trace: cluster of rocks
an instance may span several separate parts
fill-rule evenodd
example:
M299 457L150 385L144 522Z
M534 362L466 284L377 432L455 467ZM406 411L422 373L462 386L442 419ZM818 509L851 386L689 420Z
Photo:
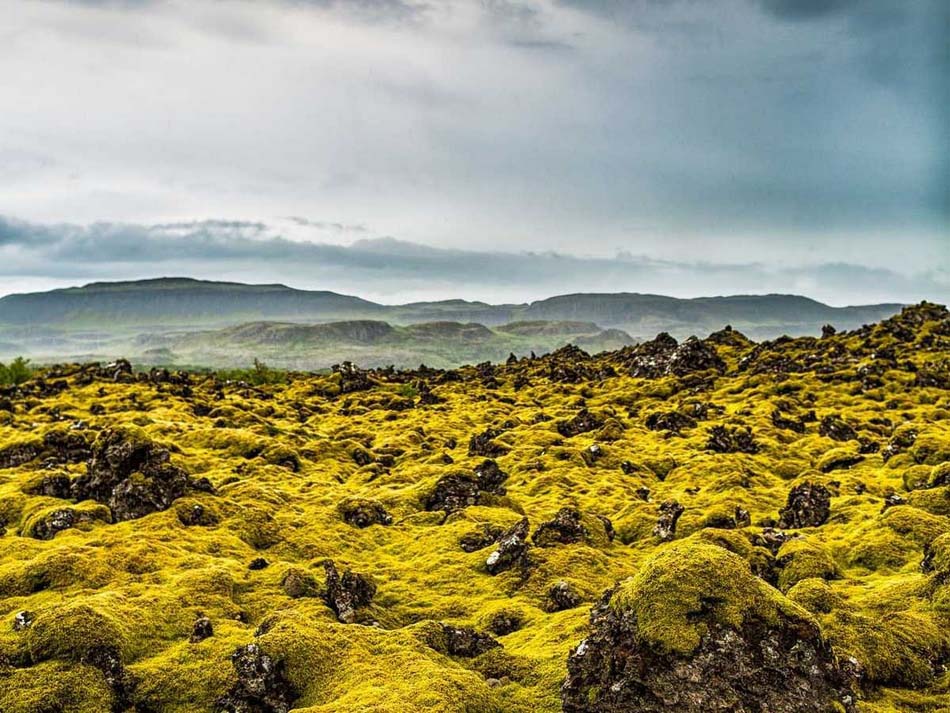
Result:
M667 333L661 333L654 339L635 346L626 348L619 353L622 362L631 376L647 378L659 378L665 376L675 376L682 377L693 373L711 371L722 373L726 370L726 364L711 343L692 337L681 344Z
M646 635L637 611L656 616L658 610L666 611L664 604L650 605L651 598L677 595L666 588L654 586L626 593L638 606L630 607L625 600L617 601L619 588L610 589L590 613L591 633L568 656L568 674L561 691L563 713L669 713L707 713L714 711L737 713L816 713L827 710L856 711L853 672L839 662L814 622L779 606L769 605L768 584L757 583L742 561L730 553L718 552L715 562L705 560L698 550L684 554L696 559L678 562L675 575L669 562L647 563L646 568L658 568L655 577L688 577L709 584L710 600L680 620L669 621L669 626L703 626L694 647L672 648L655 645ZM718 615L719 607L733 604L729 599L732 589L750 598L739 625L729 624ZM718 600L711 592L719 592L725 601ZM773 608L769 616L758 613Z
M604 424L603 419L586 409L582 409L578 414L568 420L558 422L557 426L557 430L560 435L566 438L572 437L600 429Z
M90 500L107 506L111 517L104 518L93 510L80 511L73 508L59 508L47 514L33 525L31 534L40 539L50 539L59 531L94 519L120 521L136 519L157 511L166 510L178 499L190 492L214 492L210 482L205 478L193 479L185 471L171 463L169 450L147 439L132 435L122 430L105 430L91 447L81 431L50 431L40 444L15 447L22 457L45 454L49 462L73 463L88 459L85 473L74 478L65 473L50 473L25 489L28 493L78 502ZM199 505L194 505L201 510L194 514L195 523L183 520L184 524L203 524L204 509Z
M831 493L825 486L810 482L804 482L792 488L788 496L786 506L779 512L778 527L784 529L793 529L819 526L827 522L830 514L830 507Z
M448 514L478 503L483 494L504 495L506 491L503 484L508 476L494 460L487 459L470 473L462 472L448 474L440 478L433 489L424 500L424 506L427 511L442 511Z
M752 434L751 430L747 428L728 428L722 424L711 427L708 433L707 449L719 453L739 453L754 454L759 451L759 447Z
M428 633L427 640L428 645L443 654L465 658L474 658L502 645L489 635L467 627L459 627L446 624L439 624Z

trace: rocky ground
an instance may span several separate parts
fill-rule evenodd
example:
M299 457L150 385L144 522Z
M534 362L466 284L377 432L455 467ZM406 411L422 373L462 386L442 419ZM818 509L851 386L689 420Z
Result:
M547 356L451 370L367 371L343 364L328 376L294 375L287 383L256 387L215 377L162 371L136 375L126 363L59 366L0 394L0 707L2 713L374 711L519 712L733 711L755 713L950 711L950 325L945 308L923 303L879 324L845 333L754 344L733 329L680 343L668 336L596 357L570 347Z

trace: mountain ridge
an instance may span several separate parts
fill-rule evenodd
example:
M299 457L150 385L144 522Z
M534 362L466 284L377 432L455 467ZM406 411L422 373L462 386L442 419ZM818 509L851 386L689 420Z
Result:
M682 298L646 293L571 293L528 302L495 304L459 299L384 305L351 294L294 288L280 283L252 284L181 277L166 277L115 282L95 282L78 287L0 297L0 342L8 345L0 357L11 357L10 346L27 356L44 359L80 355L134 355L129 346L147 343L172 348L183 340L182 333L221 332L212 337L233 348L226 363L245 362L274 341L236 340L234 330L262 334L268 331L298 349L297 367L337 362L328 352L335 344L347 355L354 343L347 332L367 330L368 321L387 325L373 328L394 351L390 362L408 365L421 356L447 366L508 355L503 346L520 354L557 348L570 340L595 350L667 332L680 339L693 335L703 336L729 325L757 340L819 334L826 323L847 331L889 317L901 308L900 303L834 307L804 296L775 293ZM456 342L494 346L487 351L454 349ZM319 360L308 362L302 355L306 347L323 353ZM447 332L431 324L478 325ZM367 366L387 362L386 353L374 352ZM337 324L330 331L315 326Z

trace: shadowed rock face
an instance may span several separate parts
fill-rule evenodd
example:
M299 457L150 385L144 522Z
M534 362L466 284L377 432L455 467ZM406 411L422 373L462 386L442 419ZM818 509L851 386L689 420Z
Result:
M736 630L720 626L711 630L690 658L658 653L635 643L633 623L612 612L608 606L600 605L591 616L595 632L573 652L568 662L569 675L562 691L563 713L713 713L832 713L839 710L856 711L847 678L827 646L821 641L816 627L787 622L772 627L756 621Z
M816 527L825 523L829 518L831 493L828 489L821 485L812 483L803 483L790 490L786 506L781 510L778 524L779 528L793 528Z
M637 580L608 591L591 612L591 634L571 652L562 693L563 713L727 713L826 713L855 710L851 673L841 666L815 623L802 612L784 604L735 557L694 546L675 548L648 564ZM656 641L655 636L670 637L669 641ZM671 604L662 598L682 598Z
M249 644L236 650L231 658L237 679L228 694L218 701L216 709L217 713L287 713L298 696L286 678L282 662L276 661L262 651L257 644Z
M72 497L78 501L89 499L108 505L116 521L136 519L153 512L168 509L176 499L183 496L192 484L188 475L181 469L171 464L169 451L149 441L135 438L120 430L113 430L103 434L97 442L86 473L72 482Z
M339 621L347 624L354 623L357 619L357 609L368 605L371 601L376 592L376 585L364 575L346 570L341 575L332 561L325 561L324 566L326 574L326 602L336 614Z

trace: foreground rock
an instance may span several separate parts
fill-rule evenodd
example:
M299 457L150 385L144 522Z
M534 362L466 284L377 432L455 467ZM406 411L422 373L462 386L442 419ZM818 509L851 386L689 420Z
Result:
M276 661L262 651L258 644L249 644L236 650L230 659L238 678L228 693L218 701L216 710L220 713L287 713L298 696L286 677L282 662Z
M366 576L346 570L341 575L332 561L325 561L324 566L326 574L326 602L336 614L339 621L347 624L357 622L357 609L369 605L376 592L376 585Z
M686 541L672 545L653 557L636 576L608 592L591 613L592 634L574 649L568 658L568 676L562 687L563 713L707 713L717 711L735 713L814 713L855 711L851 679L806 613L752 574L744 559L712 545Z
M830 514L830 506L831 492L824 486L810 482L806 482L792 488L788 495L787 504L780 512L778 527L782 529L789 529L821 526L826 522Z
M139 434L119 429L104 431L96 442L85 474L74 480L71 486L71 495L76 501L91 500L108 505L115 521L133 520L154 512L168 509L176 499L184 496L189 489L210 490L208 483L194 483L184 470L170 463L170 452Z
M498 546L489 556L486 561L486 568L489 573L494 575L517 566L524 568L528 563L528 552L529 546L527 540L529 528L529 522L527 518L523 518L504 533L498 541Z
M441 624L428 635L427 642L432 648L446 655L468 658L473 658L501 645L491 636L466 627L458 627L445 624Z

